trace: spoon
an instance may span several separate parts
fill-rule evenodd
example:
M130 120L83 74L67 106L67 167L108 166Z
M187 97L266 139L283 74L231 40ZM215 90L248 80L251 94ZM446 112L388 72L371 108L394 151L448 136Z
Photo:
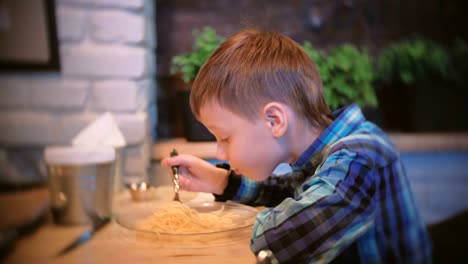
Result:
M182 202L180 201L179 192L179 186L180 188L179 181L179 166L172 166L173 179L174 185L174 192L175 194L173 200L175 201ZM177 150L175 149L174 148L170 154L171 157L177 156L178 154Z

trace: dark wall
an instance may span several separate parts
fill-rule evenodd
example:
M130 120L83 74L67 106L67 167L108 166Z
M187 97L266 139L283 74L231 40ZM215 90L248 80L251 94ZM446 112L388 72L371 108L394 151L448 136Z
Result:
M465 18L468 4L462 0L318 0L185 0L157 0L158 75L167 75L171 57L191 50L192 36L192 30L206 26L212 26L219 34L227 37L245 27L255 27L283 32L299 42L310 39L318 48L338 43L351 42L360 46L366 46L372 51L389 41L398 39L416 32L429 37L439 42L448 44L455 37L467 38L466 22Z
M163 128L162 137L166 134L180 135L182 128L175 113L174 90L184 85L169 73L171 58L176 54L190 52L192 43L192 31L210 25L221 35L227 37L243 28L252 27L282 32L301 43L305 40L310 40L317 48L326 48L340 43L349 42L365 48L373 55L385 44L417 33L445 45L450 45L456 37L468 39L465 19L468 1L458 0L157 0L157 71L160 91L160 122L173 122Z

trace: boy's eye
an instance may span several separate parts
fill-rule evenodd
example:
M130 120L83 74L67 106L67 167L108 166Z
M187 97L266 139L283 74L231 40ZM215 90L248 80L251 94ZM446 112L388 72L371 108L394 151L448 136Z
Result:
M229 141L229 137L225 138L220 139L221 142L228 142Z

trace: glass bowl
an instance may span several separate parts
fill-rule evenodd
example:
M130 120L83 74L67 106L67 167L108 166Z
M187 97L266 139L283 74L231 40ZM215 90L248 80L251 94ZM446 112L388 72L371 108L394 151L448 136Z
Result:
M233 242L240 239L248 241L250 238L252 227L255 221L255 217L258 212L256 208L232 202L217 202L211 201L209 202L188 202L184 204L201 213L220 212L219 216L227 215L233 213L237 216L233 219L233 225L220 231L208 231L179 234L175 233L166 233L154 231L141 226L139 222L152 214L165 204L160 202L148 203L131 203L123 208L121 207L115 214L116 223L130 230L137 232L136 238L152 242L156 242L165 245L174 245L207 246L215 244L223 244Z

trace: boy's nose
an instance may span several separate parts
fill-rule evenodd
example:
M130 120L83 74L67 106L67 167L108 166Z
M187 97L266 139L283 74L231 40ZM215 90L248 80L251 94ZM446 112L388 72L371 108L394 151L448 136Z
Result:
M219 160L227 160L227 157L224 150L218 145L217 148L216 154L216 158Z

